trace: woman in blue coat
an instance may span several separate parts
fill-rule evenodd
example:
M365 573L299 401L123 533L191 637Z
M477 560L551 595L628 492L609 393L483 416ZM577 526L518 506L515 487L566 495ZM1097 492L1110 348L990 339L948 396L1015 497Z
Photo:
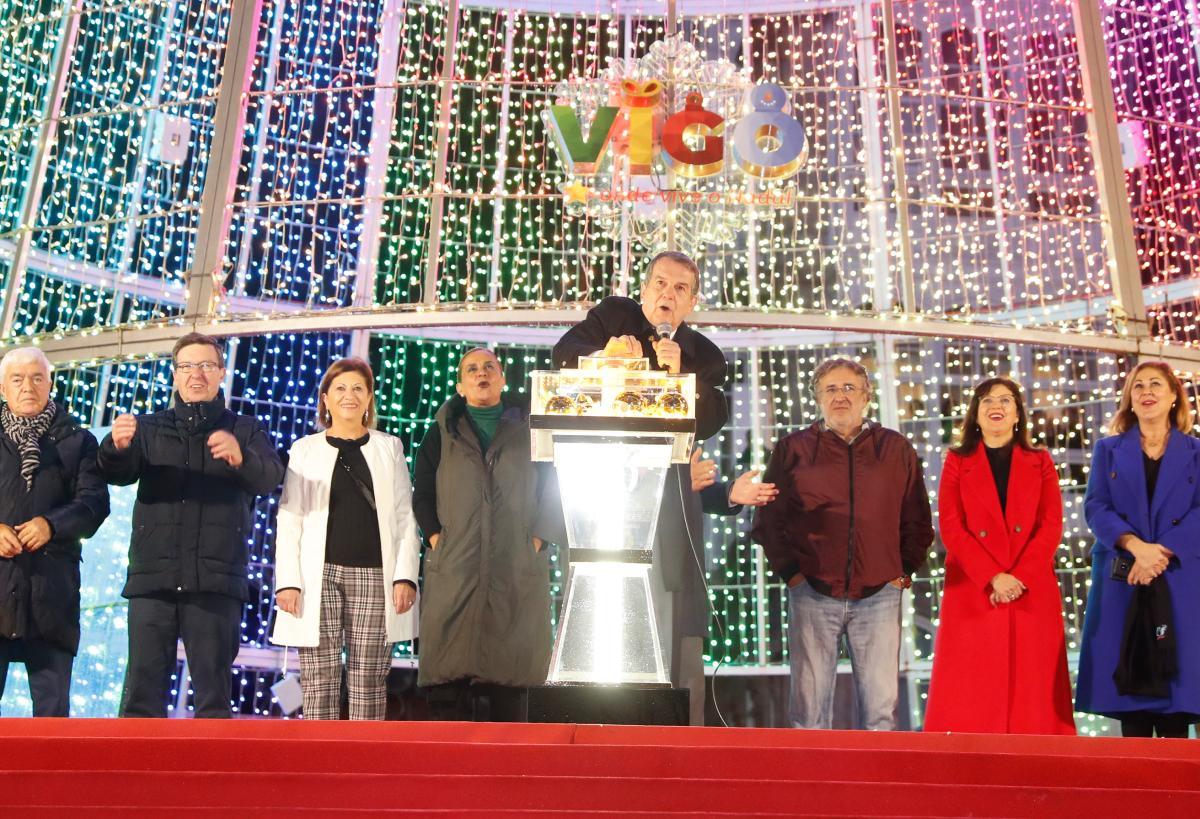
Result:
M1190 724L1200 720L1200 442L1191 435L1191 413L1184 387L1168 366L1158 361L1139 364L1126 378L1118 411L1110 424L1111 435L1098 441L1093 454L1085 503L1086 520L1095 537L1092 577L1085 618L1076 696L1076 709L1120 719L1123 736L1187 736ZM1170 605L1154 612L1153 637L1138 644L1135 627L1142 612L1149 616L1152 598L1164 604L1167 596L1158 593L1165 583ZM1114 561L1119 556L1131 563L1126 580L1114 576Z

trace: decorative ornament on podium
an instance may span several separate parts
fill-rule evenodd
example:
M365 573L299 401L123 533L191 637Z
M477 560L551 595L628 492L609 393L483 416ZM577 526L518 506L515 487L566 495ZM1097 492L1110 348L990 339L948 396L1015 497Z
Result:
M650 684L669 685L649 583L655 534L667 471L672 463L687 463L695 434L695 376L649 371L648 359L600 354L580 358L578 370L538 371L532 374L533 409L530 420L533 459L555 463L566 520L571 560L548 679L549 683Z

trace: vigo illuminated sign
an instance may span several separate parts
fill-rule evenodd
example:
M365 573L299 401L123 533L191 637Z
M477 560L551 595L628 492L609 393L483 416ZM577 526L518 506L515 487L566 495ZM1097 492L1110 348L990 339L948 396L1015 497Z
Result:
M544 116L555 138L557 153L570 174L589 178L598 172L610 151L627 163L627 172L632 176L651 175L655 158L658 154L677 176L699 180L725 171L727 146L734 162L743 174L762 180L780 180L794 175L807 160L808 146L802 125L788 113L788 99L783 87L767 82L753 87L747 95L746 113L732 125L730 145L726 146L726 121L722 116L704 108L701 93L688 93L684 108L666 117L662 110L663 85L657 80L642 81L626 80L620 84L617 105L599 105L585 137L583 126L571 105L555 104L547 107ZM672 191L676 198L688 201L689 191Z

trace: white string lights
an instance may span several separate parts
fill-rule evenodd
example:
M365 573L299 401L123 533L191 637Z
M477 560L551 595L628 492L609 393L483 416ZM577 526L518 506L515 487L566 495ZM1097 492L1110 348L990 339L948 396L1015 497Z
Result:
M0 270L28 227L34 249L21 283L15 333L54 333L179 321L197 243L223 242L216 314L233 329L240 319L273 315L272 335L238 343L231 398L271 426L281 449L310 428L316 378L328 361L350 349L359 318L392 310L460 310L465 306L573 306L616 291L633 291L647 252L615 228L570 210L560 189L567 180L540 114L562 83L600 77L616 60L643 58L668 32L661 16L598 14L591 2L555 14L463 4L457 19L434 0L264 2L260 26L228 236L197 236L232 0L88 0L81 5L79 39L35 220L19 225L27 179L53 78L47 74L63 19L38 0L0 2ZM1071 643L1080 624L1087 531L1077 504L1091 451L1125 362L1109 354L1071 350L1072 332L1116 334L1128 329L1114 308L1070 8L1053 0L915 0L895 3L897 85L889 95L882 21L860 3L832 2L765 14L732 2L678 20L678 32L706 60L727 60L753 80L781 83L809 138L810 159L794 179L795 204L787 209L753 209L731 241L703 248L705 321L737 308L772 314L899 318L905 241L911 249L914 301L904 319L1064 328L1062 347L980 342L825 333L788 338L730 334L732 424L711 444L727 474L761 462L776 437L815 417L805 380L814 360L836 351L890 364L894 394L880 402L922 453L933 491L945 446L971 383L992 372L1015 372L1029 390L1035 432L1056 458L1068 500L1067 537L1059 556ZM1197 45L1191 0L1121 1L1102 5L1122 137L1131 147L1127 176L1152 335L1180 344L1196 343L1197 153L1200 149ZM717 608L728 621L728 643L713 635L709 655L744 664L781 663L786 613L776 584L765 583L743 519L709 521L706 545ZM372 340L384 424L412 450L450 386L461 343L422 342L384 334ZM89 423L104 423L117 408L162 406L169 390L162 365L122 361L123 354L58 373L58 395ZM912 660L927 662L937 615L941 564L936 553L913 598ZM268 712L271 671L247 670L243 710ZM252 573L270 587L270 504L264 502ZM347 310L337 333L298 332L303 310ZM260 646L270 606L266 594L247 611L246 640ZM513 386L546 348L517 344ZM886 115L890 97L900 100L902 133L891 134ZM369 208L378 208L377 247L363 246ZM390 120L377 118L381 88L394 95ZM445 125L444 178L437 189L439 125ZM395 76L378 71L386 46L395 49ZM439 110L443 80L449 83L449 110ZM429 258L437 219L438 258ZM896 191L898 161L908 186Z

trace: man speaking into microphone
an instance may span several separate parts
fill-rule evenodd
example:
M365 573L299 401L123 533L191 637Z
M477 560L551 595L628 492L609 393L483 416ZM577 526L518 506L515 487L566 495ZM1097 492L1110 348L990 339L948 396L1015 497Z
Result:
M651 368L674 373L695 373L698 393L696 406L697 442L709 438L723 427L728 417L728 410L721 388L727 378L727 365L723 354L713 343L683 322L697 305L700 275L697 263L685 254L666 250L652 258L642 283L639 303L627 297L608 296L590 310L584 320L566 332L554 347L553 360L558 368L575 368L579 357L604 349L613 354L649 358Z
M577 368L579 358L604 349L611 354L649 358L650 367L672 373L693 373L696 377L695 411L697 444L719 432L728 418L728 408L721 387L727 378L727 364L723 354L714 344L684 322L698 303L700 275L696 262L684 253L665 251L653 257L643 278L639 302L620 296L608 296L590 310L584 320L566 332L554 347L553 360L558 368ZM703 641L709 628L703 571L703 530L700 497L692 492L689 464L677 464L668 472L658 526L655 565L669 601L670 613L661 612L660 623L670 624L671 676L675 686L690 688L692 724L702 724L704 703Z

